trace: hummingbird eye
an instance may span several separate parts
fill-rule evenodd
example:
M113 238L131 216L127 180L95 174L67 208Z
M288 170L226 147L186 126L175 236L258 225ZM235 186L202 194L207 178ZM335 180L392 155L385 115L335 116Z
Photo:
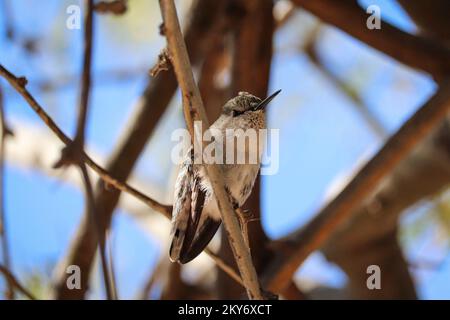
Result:
M233 117L236 117L244 113L246 111L242 111L234 110L232 112Z

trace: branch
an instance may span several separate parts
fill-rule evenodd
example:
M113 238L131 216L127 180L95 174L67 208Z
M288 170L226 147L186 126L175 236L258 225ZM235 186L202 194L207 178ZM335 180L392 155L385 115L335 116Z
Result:
M73 141L65 146L61 152L61 158L55 163L54 168L59 168L71 165L75 165L79 167L82 174L85 191L86 207L96 235L96 242L99 247L99 252L104 283L106 294L108 300L113 300L116 296L112 290L113 285L109 269L105 251L105 234L100 224L100 220L96 208L92 185L85 164L82 159L85 141L85 136L87 117L89 107L91 83L92 51L93 43L93 28L94 4L93 0L85 0L85 16L84 37L83 60L83 67L81 81L81 88L75 137Z
M108 300L113 300L117 299L117 292L114 291L116 287L110 271L107 259L105 246L107 239L105 231L102 227L95 201L94 193L91 181L84 162L78 161L78 156L82 155L82 150L84 150L86 125L89 106L91 83L92 50L93 42L93 30L94 0L85 0L85 8L86 12L84 40L83 69L81 83L81 93L79 105L79 112L77 120L77 127L75 137L73 143L67 146L66 148L74 147L77 154L75 159L81 170L86 193L85 197L87 204L87 209L96 233L102 270L103 279L106 295ZM61 161L64 157L62 154Z
M243 287L245 288L245 286L240 276L236 273L234 269L225 262L216 254L213 251L206 247L205 252L215 263L221 270L231 278L234 280Z
M450 21L448 18L448 13L450 10L450 3L446 0L436 0L431 2L427 1L413 0L397 0L397 1L411 18L418 27L420 33L444 42L448 45L450 44Z
M84 148L85 136L85 131L87 119L87 114L89 106L89 103L91 84L92 50L93 42L93 16L94 4L93 0L85 0L85 8L86 14L85 21L83 63L83 67L81 83L81 92L79 104L79 110L76 133L74 141L78 142Z
M400 30L384 21L380 30L369 30L366 26L368 15L360 8L355 0L343 0L339 1L331 0L292 0L293 3L304 8L325 22L331 24L372 47L390 56L400 62L413 68L420 69L431 74L435 79L440 80L450 73L450 50L426 38L409 34Z
M391 172L435 126L445 118L450 108L450 82L446 79L436 94L405 123L387 142L384 146L362 169L334 200L329 203L305 228L296 232L289 237L289 247L277 257L264 272L263 283L271 290L279 292L284 289L301 263L307 258L309 254L321 247L336 228L349 218L354 210L370 195L387 174Z
M20 283L17 279L9 270L9 269L2 265L0 265L0 273L2 273L5 277L7 279L8 283L10 283L21 293L29 299L32 300L36 300L36 299L33 294L29 291L23 286Z
M106 237L100 224L99 218L97 213L93 190L91 181L85 164L83 163L79 165L82 174L85 192L86 205L92 225L95 229L95 233L97 237L97 241L99 248L99 252L102 269L102 273L105 289L106 295L108 300L117 300L117 293L112 289L116 288L115 284L111 275L106 253L105 245L106 241Z
M81 158L83 154L79 151L84 149L85 135L85 131L89 106L90 91L91 85L92 48L93 36L93 0L85 0L85 10L86 14L85 19L84 34L83 65L81 81L81 88L75 137L72 143L68 144L61 152L61 158L55 163L54 168L58 168L72 164L79 165L82 163Z
M191 67L186 48L181 32L175 7L173 0L160 0L161 10L164 22L164 28L173 65L183 97L183 107L186 123L189 130L194 141L199 138L195 136L194 127L194 120L200 121L205 127L209 127L209 125L198 88L194 80ZM222 174L219 167L212 165L205 165L206 171L216 197L218 206L227 232L229 236L229 240L234 252L236 260L244 283L248 292L249 298L254 299L262 299L262 297L256 272L252 262L249 250L246 246L240 231L239 223L232 206L224 185Z

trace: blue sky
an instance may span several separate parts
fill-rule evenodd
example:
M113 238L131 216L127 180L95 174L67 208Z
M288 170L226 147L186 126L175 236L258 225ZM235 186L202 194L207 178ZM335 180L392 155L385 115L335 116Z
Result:
M296 24L301 17L296 17L276 34L270 91L283 90L269 110L269 128L280 128L280 169L277 175L263 177L263 224L271 238L281 236L307 222L322 204L326 190L333 179L348 172L357 161L374 153L382 142L358 114L348 98L314 68L306 56L290 46L296 38ZM14 270L24 279L27 273L35 271L43 272L60 259L67 248L83 212L83 195L77 188L45 175L6 164L6 209ZM97 22L94 62L94 75L109 70L141 70L127 82L110 81L103 83L95 77L88 126L88 143L105 158L113 149L146 83L146 71L151 67L164 43L164 38L157 36L157 26L161 22L157 5L148 4L143 8L148 10L145 28L137 22L122 27L122 18L100 17ZM76 75L80 67L82 32L65 29L65 6L59 1L11 1L15 20L14 26L20 36L37 36L42 47L37 57L31 58L17 46L2 40L0 44L0 62L17 74L26 75L30 81L29 89L66 133L73 134L78 88L74 84L51 94L42 92L33 84L40 79L57 79L59 75ZM361 87L361 97L389 133L393 132L435 91L435 86L428 76L404 67L335 29L326 28L321 31L318 47L325 65L340 79L356 79ZM156 243L142 231L130 217L119 211L113 219L113 246L120 293L122 297L133 297L143 280L154 266L160 253ZM154 155L170 152L170 130L183 125L177 97L159 127L154 140L150 142L136 169L139 176L151 184L166 189L171 167L166 157ZM449 278L450 264L448 256L440 270L419 275L418 291L422 298L450 298ZM313 254L300 271L300 275L314 278L334 286L341 286L346 278L337 268L328 264L320 254ZM26 104L9 88L4 85L7 100L6 113L8 117L27 120L44 127ZM414 26L397 5L384 1L361 1L365 4L380 4L383 18L407 31L414 31ZM3 15L0 15L0 34L4 33ZM43 13L38 15L28 8L29 4ZM65 0L66 5L78 2Z

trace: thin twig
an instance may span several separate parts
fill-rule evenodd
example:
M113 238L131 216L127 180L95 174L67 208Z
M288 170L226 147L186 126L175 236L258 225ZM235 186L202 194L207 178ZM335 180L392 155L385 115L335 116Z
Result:
M83 70L81 82L81 89L76 134L72 146L74 146L79 155L83 155L81 151L84 149L87 118L87 114L89 109L89 105L91 86L91 79L93 36L94 0L86 0L85 3L86 16L85 21L84 44L83 61ZM117 298L114 288L116 287L111 276L106 251L107 235L105 230L101 225L99 215L95 201L94 192L85 163L80 161L78 164L81 170L86 191L87 210L88 214L91 218L95 228L99 249L99 253L101 261L103 279L105 288L106 295L108 300L116 300Z
M76 129L76 133L73 142L65 146L61 153L61 157L53 167L57 168L70 165L80 166L86 193L85 197L87 205L88 214L95 229L96 238L99 246L99 253L101 262L103 279L107 298L109 300L115 299L115 295L112 290L113 285L105 250L105 244L107 240L105 232L100 223L96 206L93 188L87 171L86 164L82 161L85 141L85 135L91 88L91 79L93 40L94 0L85 0L85 21L84 32L83 67L81 81L81 88Z
M80 165L81 161L80 159L82 155L80 151L84 148L86 125L89 106L91 83L92 52L93 42L93 0L85 0L85 16L84 39L83 58L81 83L81 90L80 95L75 137L72 143L66 146L61 153L61 157L53 167L57 168L72 164Z
M356 208L369 196L382 180L386 176L412 151L414 147L432 131L434 127L446 117L450 108L450 80L446 79L441 85L437 93L406 122L387 142L379 152L365 165L348 185L343 189L341 193L324 208L309 222L307 226L293 233L286 242L287 249L279 254L265 270L263 276L263 284L275 292L281 292L287 285L297 269L309 254L321 247L341 224L350 217Z
M4 192L5 178L4 174L5 146L6 138L13 133L11 131L8 127L5 119L4 108L4 100L2 88L0 85L0 126L1 124L0 133L1 134L0 141L0 231L2 254L3 255L2 260L5 266L9 270L11 270L11 266L7 231L6 220L4 197ZM7 279L7 289L5 294L5 298L10 300L14 300L14 287L11 280Z
M17 279L9 270L9 269L2 265L0 265L0 272L4 275L8 282L12 284L17 290L29 299L32 300L36 300L36 299L32 293L22 285L20 283Z
M150 74L152 77L156 77L161 71L168 71L170 67L170 58L168 55L168 51L165 47L158 56L158 60L154 67L150 70Z
M173 0L160 0L160 5L164 23L164 28L172 63L183 97L183 107L186 123L194 143L200 142L194 131L194 120L201 121L203 126L209 127L209 125L199 91L193 77L191 66L177 16L175 5ZM241 233L238 220L232 206L228 195L225 189L224 183L220 167L212 165L205 165L206 172L217 200L217 204L222 217L237 264L250 299L263 299L260 288L256 272L252 262L249 250L246 245Z
M245 286L241 278L235 271L232 267L227 264L216 254L210 249L206 248L204 251L215 263L218 267L238 283L245 288Z
M81 163L79 167L81 171L85 188L85 194L89 215L91 219L92 226L96 229L95 232L97 239L102 268L102 273L105 289L106 294L108 300L115 300L115 296L112 289L112 281L110 276L109 267L106 255L105 248L105 237L100 234L102 234L102 230L95 205L95 201L92 186L87 169L85 164Z
M77 124L76 135L74 140L79 142L81 146L84 146L85 138L85 130L87 119L87 115L89 107L89 103L91 84L92 53L93 41L93 22L94 16L93 9L94 5L93 0L85 0L85 7L86 15L85 20L84 41L83 64L83 69L81 81L81 92L79 104L79 112L77 120Z

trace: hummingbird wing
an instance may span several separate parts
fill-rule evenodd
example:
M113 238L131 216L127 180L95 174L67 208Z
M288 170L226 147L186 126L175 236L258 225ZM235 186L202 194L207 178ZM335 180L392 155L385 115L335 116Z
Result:
M169 252L170 258L173 262L178 261L183 264L190 261L200 254L209 243L219 228L221 221L211 218L209 214L203 210L206 199L206 193L201 185L200 177L194 173L194 168L191 162L186 161L183 165L178 176L175 191L175 200L172 217L172 241Z
M180 253L182 249L186 233L190 218L191 206L191 199L192 191L191 193L193 174L193 164L186 160L182 165L179 172L175 186L175 193L173 210L172 215L172 227L171 231L172 241L169 252L170 260L174 262L179 260Z
M221 220L217 220L210 217L210 215L203 213L202 218L204 217L199 224L198 229L196 235L191 244L188 250L184 251L180 257L179 261L183 264L188 263L200 254L204 250L216 233L221 224Z

